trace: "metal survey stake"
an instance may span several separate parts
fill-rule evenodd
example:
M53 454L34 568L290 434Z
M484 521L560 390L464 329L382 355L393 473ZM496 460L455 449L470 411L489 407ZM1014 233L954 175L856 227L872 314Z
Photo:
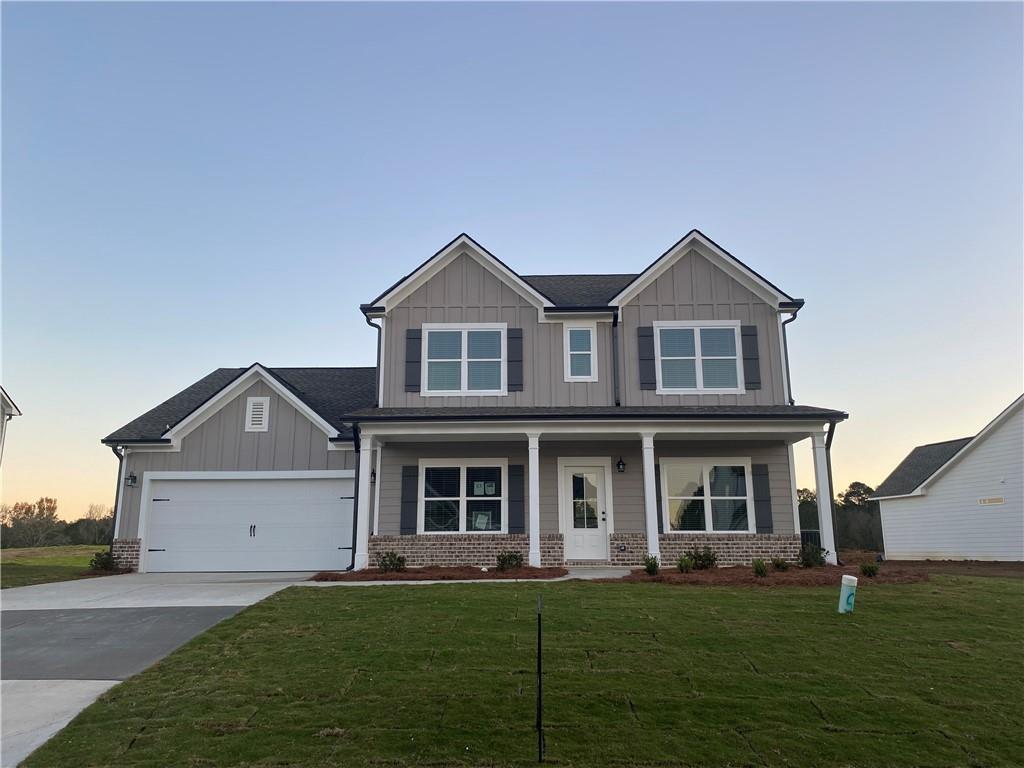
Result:
M537 654L536 707L536 726L538 738L538 762L544 762L545 743L543 729L542 690L542 597L538 594L537 601Z

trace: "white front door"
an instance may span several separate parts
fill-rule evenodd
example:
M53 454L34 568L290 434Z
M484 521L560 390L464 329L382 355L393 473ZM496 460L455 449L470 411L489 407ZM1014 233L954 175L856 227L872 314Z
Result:
M566 501L564 507L565 555L567 560L606 560L608 556L607 515L605 489L605 469L599 466L566 466L563 471L562 492Z

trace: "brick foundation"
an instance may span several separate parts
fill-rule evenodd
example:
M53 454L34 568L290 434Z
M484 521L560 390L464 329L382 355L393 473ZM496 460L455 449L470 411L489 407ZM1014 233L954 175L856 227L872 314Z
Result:
M673 566L682 554L693 549L700 549L706 546L717 552L719 566L748 565L755 559L782 558L793 563L799 559L800 537L780 534L720 534L694 533L690 534L659 534L659 545L662 565ZM630 566L640 566L647 551L647 535L639 533L617 533L610 536L611 561L613 565Z
M141 539L117 539L113 540L112 553L118 568L127 568L133 571L137 571L139 566L139 562Z
M469 565L483 567L495 567L498 553L505 550L519 551L523 556L524 563L528 562L529 538L526 534L446 534L437 535L370 536L368 549L370 566L374 566L378 552L394 551L406 557L406 566L413 567L431 565L446 566ZM541 535L541 566L557 566L563 564L563 539L561 534Z

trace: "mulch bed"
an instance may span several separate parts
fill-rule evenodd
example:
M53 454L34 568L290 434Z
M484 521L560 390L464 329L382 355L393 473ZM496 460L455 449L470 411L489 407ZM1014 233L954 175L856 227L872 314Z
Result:
M870 578L861 575L857 565L840 567L830 566L807 568L792 566L786 571L769 570L768 577L757 577L749 566L722 567L681 574L677 569L663 568L657 576L649 576L641 569L632 570L623 581L710 586L755 586L762 587L785 586L839 586L843 574L858 576L859 584L876 583L908 583L928 580L927 570L890 565L882 563L876 577Z
M311 577L310 581L386 581L463 580L523 579L551 579L567 575L567 569L560 567L545 567L541 568L525 567L512 570L500 571L492 567L485 571L478 567L467 566L451 567L429 566L430 567L411 568L397 572L393 571L383 572L376 568L369 568L357 571L336 572L330 571L320 572Z

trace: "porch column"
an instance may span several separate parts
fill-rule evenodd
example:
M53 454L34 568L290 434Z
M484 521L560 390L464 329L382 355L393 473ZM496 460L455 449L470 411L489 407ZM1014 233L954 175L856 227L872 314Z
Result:
M357 474L358 489L357 494L356 527L356 539L354 543L354 570L360 570L368 567L368 544L370 517L369 513L370 497L370 477L372 466L373 436L367 436L361 440Z
M832 520L832 504L831 491L828 476L828 459L826 450L824 433L814 433L812 437L814 463L815 485L817 500L821 546L828 551L826 561L832 564L838 564Z
M529 553L528 562L531 567L541 567L540 536L539 447L539 438L541 433L527 433L528 441L528 499L529 521Z
M658 536L657 505L657 491L655 479L654 433L650 432L641 433L642 445L644 489L644 501L647 543L647 550L649 555L660 558L660 550Z

